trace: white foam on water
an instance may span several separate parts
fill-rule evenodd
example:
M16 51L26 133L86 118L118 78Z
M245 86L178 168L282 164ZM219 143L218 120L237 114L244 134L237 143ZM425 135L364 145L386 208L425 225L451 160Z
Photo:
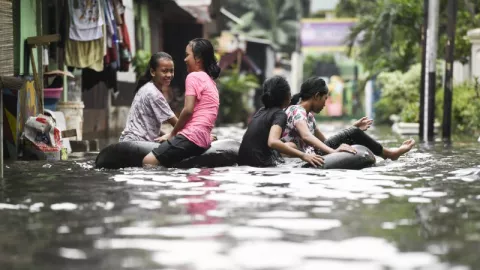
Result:
M446 192L434 191L428 191L430 192L425 192L421 195L424 197L435 198L447 196L447 193Z
M322 269L335 270L344 270L348 269L361 270L384 270L385 268L380 264L376 262L367 262L357 261L353 262L347 261L323 260L310 260L306 262L306 263L296 270L318 270Z
M369 198L371 199L366 199L362 200L362 203L365 204L378 204L381 202L379 201L381 200L377 199Z
M348 239L339 242L326 240L311 241L306 248L306 256L313 258L329 258L355 260L380 260L383 258L389 258L398 252L397 248L387 241L385 239L372 237L358 237L354 238Z
M61 225L63 226L59 226L57 229L57 233L60 234L65 234L70 233L70 228L67 226L66 225Z
M67 259L78 260L82 260L87 259L87 256L85 252L81 250L72 248L67 248L61 247L63 248L59 248L58 252L59 256Z
M205 270L236 270L232 266L230 261L227 256L218 254L205 252L201 250L197 250L199 251L189 253L181 252L157 252L152 255L152 260L157 263L163 266L176 267L187 267L192 269Z
M84 234L87 235L98 235L103 233L104 232L104 228L102 227L88 227L84 229Z
M410 197L408 200L408 202L413 203L431 203L431 199L427 198L419 197Z
M325 213L325 214L333 212L332 211L332 209L325 207L317 207L313 208L310 212L312 213L319 214Z
M302 265L302 258L303 246L300 244L276 241L269 242L253 241L251 242L245 242L234 248L229 251L229 256L233 263L244 269L285 269L289 268L296 269Z
M137 205L141 208L148 209L152 210L161 208L162 207L162 203L161 201L153 200L148 200L136 199L130 201L130 204Z
M156 229L154 235L157 235L165 237L180 238L208 238L220 236L225 234L230 226L221 224L210 224L206 225L190 225L170 227L161 227Z
M329 230L341 226L341 222L339 220L331 219L301 219L297 218L293 219L288 219L272 218L270 219L253 219L247 222L248 226L269 227L284 230L301 230L318 231Z
M116 230L116 235L129 235L133 236L152 235L165 237L170 238L203 238L216 237L222 235L226 233L229 227L228 225L214 224L209 225L189 225L170 227L124 227Z
M107 202L97 202L95 205L106 210L112 210L114 207L114 203L109 201Z
M261 212L256 214L255 216L258 218L302 218L307 217L307 213L306 212L294 211L272 211L268 212Z
M385 265L394 269L416 269L422 267L434 265L438 263L438 258L434 255L424 252L411 252L407 253L400 253L395 256L392 256L388 258L383 259L382 262Z
M29 211L32 213L36 212L40 212L40 210L43 206L44 208L44 203L40 202L36 203L35 203L31 205L30 204Z
M29 208L25 205L21 204L12 204L4 203L0 203L0 210L3 209L10 210L14 210L27 209Z
M210 194L204 197L208 200L210 200L222 202L228 202L238 204L244 204L249 205L253 203L268 204L275 204L279 203L286 202L287 200L283 198L269 198L257 196L249 195L230 194L224 193L218 193L214 194Z
M65 211L72 211L77 209L78 207L77 205L72 203L66 202L62 203L59 203L53 204L49 207L53 210L56 211L64 210Z
M156 193L160 195L167 196L201 196L206 194L206 191L190 190L180 190L170 189L166 189L164 190L158 190Z
M267 228L262 228L243 226L238 226L229 229L227 233L230 236L237 239L246 240L269 239L279 239L283 237L283 232L279 230L275 229Z
M224 249L224 245L210 240L169 240L145 238L113 238L109 239L103 238L95 241L94 247L98 249L134 249L150 251L178 252L189 253L201 252L212 253L218 253Z

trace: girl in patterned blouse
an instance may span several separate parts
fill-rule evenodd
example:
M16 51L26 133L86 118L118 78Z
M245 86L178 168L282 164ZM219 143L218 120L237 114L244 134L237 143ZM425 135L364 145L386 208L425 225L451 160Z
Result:
M148 67L144 76L138 82L134 99L128 115L126 126L121 135L119 141L151 141L158 140L161 135L161 127L163 122L168 122L174 127L178 120L169 105L162 92L162 88L169 86L174 76L174 65L172 57L168 54L164 52L159 52L152 55Z
M386 148L369 136L364 131L371 126L373 120L364 117L355 122L353 126L328 139L324 135L318 127L315 121L314 113L319 113L324 107L328 96L328 88L324 80L318 77L311 77L302 84L300 92L292 97L291 104L286 110L287 118L287 124L282 136L282 141L286 142L290 146L298 149L306 153L314 153L327 154L337 152L349 152L355 155L356 151L351 145L356 144L362 145L370 149L374 154L383 158L395 160L412 149L415 143L414 139L406 140L399 148Z

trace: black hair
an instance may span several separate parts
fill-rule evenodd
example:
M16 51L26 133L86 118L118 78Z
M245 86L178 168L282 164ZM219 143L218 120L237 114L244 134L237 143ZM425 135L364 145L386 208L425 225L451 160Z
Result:
M221 69L218 65L214 52L213 46L209 40L201 38L196 38L191 40L189 44L191 45L193 54L195 58L203 60L203 68L206 73L213 79L218 78L220 73Z
M144 75L140 78L139 78L135 91L135 93L144 85L149 82L152 78L151 71L151 69L156 70L159 64L158 60L163 59L174 61L171 55L165 52L157 52L152 55Z
M263 84L263 90L262 101L265 107L265 108L280 107L283 105L290 94L291 90L289 85L285 78L281 76L273 76L265 81Z
M299 99L306 100L307 100L313 97L317 94L321 96L328 94L328 87L323 79L319 77L311 77L302 83L300 93L296 94L292 97L290 105L296 105L301 100Z

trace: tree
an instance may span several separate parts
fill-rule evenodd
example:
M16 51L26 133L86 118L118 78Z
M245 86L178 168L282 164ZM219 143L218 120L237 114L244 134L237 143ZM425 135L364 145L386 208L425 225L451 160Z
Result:
M376 2L375 0L340 0L336 7L335 12L336 17L355 17L360 14L365 14L365 10L366 11L373 6Z
M476 0L464 0L458 2L457 22L456 26L455 44L454 59L459 61L465 64L469 61L471 54L471 43L467 37L467 31L480 26L480 1ZM446 8L443 8L441 16L441 30L444 34L446 30L447 19ZM447 36L445 35L440 36L440 41L442 52L443 53L444 44L446 44ZM447 7L446 6L446 0L442 0L443 7Z
M422 7L418 4L418 0L383 0L379 1L365 1L362 8L357 8L356 10L359 21L352 29L347 41L351 53L354 45L358 45L357 57L367 70L372 73L376 73L382 70L400 70L404 72L413 64L419 60L422 16ZM355 2L355 0L350 0L350 2ZM342 11L337 9L337 13Z
M365 67L372 74L382 71L399 70L403 72L407 71L411 65L420 61L421 51L421 29L423 22L423 5L421 0L341 0L336 8L336 16L341 17L358 17L358 22L346 41L349 46L349 54L353 53L352 47L357 44L356 57ZM464 63L469 62L471 45L466 36L467 31L480 25L480 0L461 0L459 4L459 9L457 15L457 28L455 40L455 59ZM447 0L441 0L440 11L438 57L443 58L446 39L447 16L446 12Z
M279 46L281 51L289 53L295 50L300 23L298 20L308 13L310 0L297 1L287 0L265 0L261 1L251 0L231 0L227 2L227 9L233 13L238 14L243 14L239 17L243 20L243 24L236 24L232 22L227 23L232 32L238 32L247 34L248 36L268 39L272 41L275 45Z

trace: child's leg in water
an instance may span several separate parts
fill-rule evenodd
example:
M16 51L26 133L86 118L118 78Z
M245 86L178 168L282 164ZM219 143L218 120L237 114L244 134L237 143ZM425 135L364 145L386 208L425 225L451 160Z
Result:
M385 159L389 158L389 159L393 160L397 160L400 156L408 152L412 149L415 144L415 140L411 139L404 141L400 147L396 148L385 148L384 146L382 156Z
M406 153L411 150L415 143L415 140L410 140L404 141L400 147L396 148L388 148L384 147L378 142L363 131L356 127L352 127L346 129L331 137L326 140L325 144L334 149L338 148L342 143L351 145L356 144L362 145L370 149L375 155L380 156L385 159L389 159L396 160L402 155Z

